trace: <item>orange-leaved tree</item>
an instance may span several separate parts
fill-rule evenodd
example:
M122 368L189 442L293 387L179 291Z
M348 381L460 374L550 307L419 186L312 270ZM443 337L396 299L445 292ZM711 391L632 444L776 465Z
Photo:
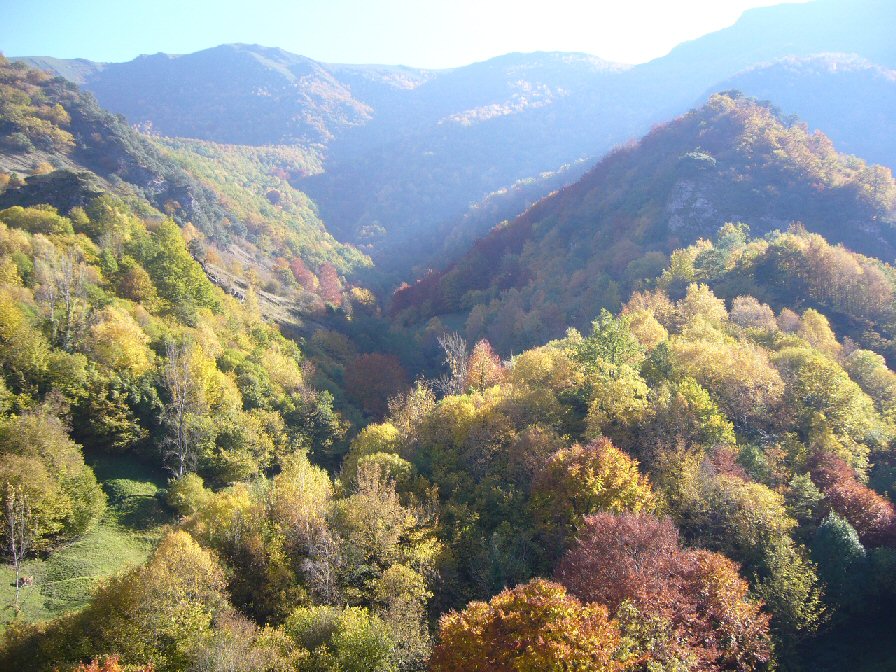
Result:
M586 446L576 445L556 452L534 480L532 502L533 513L542 534L547 542L561 550L581 525L586 516L603 511L614 513L652 511L656 505L656 499L648 479L639 472L638 463L619 449L607 437L601 437Z
M536 579L528 583L503 591L488 602L472 602L461 612L452 612L442 617L439 629L439 644L435 647L430 663L431 672L613 672L623 669L623 663L613 658L621 640L618 629L608 615L607 609L600 605L584 605L566 592L564 586L541 579Z

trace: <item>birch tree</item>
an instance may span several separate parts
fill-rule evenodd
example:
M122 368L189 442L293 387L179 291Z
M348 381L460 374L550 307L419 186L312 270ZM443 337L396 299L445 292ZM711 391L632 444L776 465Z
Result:
M196 419L204 407L202 390L192 367L192 352L189 344L185 342L178 343L170 342L166 348L166 360L163 370L163 379L170 396L170 401L165 413L168 432L164 457L175 477L179 478L194 469L197 461L197 445L198 441Z
M15 573L15 598L14 607L17 614L20 609L21 569L22 563L32 544L35 534L35 528L30 504L23 488L15 486L11 483L7 482L4 508L6 521L7 543L8 552L13 564Z

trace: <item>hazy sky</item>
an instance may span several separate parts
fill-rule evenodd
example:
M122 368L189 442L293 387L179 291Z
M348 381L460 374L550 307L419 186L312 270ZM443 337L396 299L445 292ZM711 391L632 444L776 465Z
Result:
M142 53L188 53L223 43L241 42L275 46L325 62L398 64L435 68L459 66L513 51L582 51L618 62L639 63L665 54L676 44L733 24L745 8L781 4L781 0L483 0L7 0L0 0L0 51L10 56L45 55L67 58L82 57L100 61L126 61Z

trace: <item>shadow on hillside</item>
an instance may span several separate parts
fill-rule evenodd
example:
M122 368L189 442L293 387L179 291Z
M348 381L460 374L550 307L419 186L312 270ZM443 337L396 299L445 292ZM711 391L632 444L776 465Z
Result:
M167 480L165 474L154 466L136 459L128 455L93 455L87 460L93 469L107 496L110 509L118 523L133 530L146 531L171 521L171 515L164 501Z

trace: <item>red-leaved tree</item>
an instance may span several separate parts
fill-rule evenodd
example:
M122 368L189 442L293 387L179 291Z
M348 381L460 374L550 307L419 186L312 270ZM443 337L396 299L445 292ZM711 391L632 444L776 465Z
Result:
M771 659L772 646L769 631L770 615L762 612L760 602L750 599L748 585L738 574L738 565L718 553L681 549L676 528L671 522L646 515L600 513L586 518L577 541L559 564L556 576L573 594L583 600L607 605L613 615L624 604L632 604L640 613L665 620L696 661L696 670L735 670L744 672L765 669Z
M397 356L379 353L361 354L346 367L344 378L345 388L348 395L361 406L364 411L379 421L388 413L388 400L408 387L407 375Z
M101 663L98 659L94 659L88 664L81 663L73 672L124 672L124 668L121 666L119 656L106 656ZM153 672L155 668L151 664L138 668L130 665L127 669L133 672Z
M843 517L854 527L863 543L870 545L893 544L896 540L896 511L890 501L859 481L853 469L841 458L830 452L818 452L811 458L809 466L812 480L825 496L825 501L830 508Z

